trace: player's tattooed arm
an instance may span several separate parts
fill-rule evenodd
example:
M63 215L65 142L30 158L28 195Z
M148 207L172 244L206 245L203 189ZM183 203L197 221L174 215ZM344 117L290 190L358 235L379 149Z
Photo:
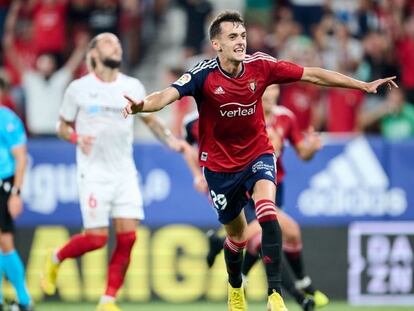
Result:
M304 81L313 83L322 86L338 87L347 88L357 89L369 93L376 93L379 86L385 85L391 88L398 88L397 84L393 81L396 79L396 76L380 79L370 82L366 82L355 79L334 71L327 70L322 68L314 67L305 67L301 80Z
M173 150L177 152L183 152L183 142L175 137L172 133L162 122L159 118L152 114L147 115L141 117L145 123L159 140Z

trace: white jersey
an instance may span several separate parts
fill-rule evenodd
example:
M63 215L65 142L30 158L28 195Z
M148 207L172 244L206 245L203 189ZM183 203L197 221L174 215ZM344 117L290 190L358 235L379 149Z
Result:
M145 89L139 80L120 73L114 82L103 82L93 73L92 73L73 81L66 90L60 112L60 116L66 121L70 122L75 121L76 132L80 135L87 135L95 137L91 154L85 155L78 146L77 151L78 174L82 179L91 180L108 181L137 174L133 158L133 118L124 119L121 112L127 102L123 95L128 94L133 98L139 100L144 98L146 94Z

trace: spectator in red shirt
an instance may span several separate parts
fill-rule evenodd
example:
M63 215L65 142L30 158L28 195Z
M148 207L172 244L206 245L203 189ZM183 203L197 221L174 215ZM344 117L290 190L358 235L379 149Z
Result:
M310 126L314 125L318 128L320 127L316 123L320 123L316 120L318 115L316 111L318 109L320 98L320 91L314 86L310 84L304 83L295 83L293 84L287 84L282 86L281 89L280 104L284 106L293 112L297 119L300 129L304 131L308 129Z
M357 117L364 98L364 94L361 91L348 89L332 88L327 93L327 122L326 124L328 132L345 133L353 132L357 131Z
M7 46L12 47L14 53L19 60L19 63L28 68L33 68L36 61L36 54L34 48L32 36L33 30L31 21L26 17L22 16L22 1L13 1L5 22L5 32L3 38L2 36L3 50ZM4 65L10 82L12 86L19 86L21 82L21 78L19 70L15 67L13 63L6 54L4 57Z
M414 15L412 15L404 22L404 33L401 39L397 40L396 45L396 50L400 66L401 76L401 82L403 86L406 90L406 96L409 102L414 103L414 56Z
M33 11L34 41L35 49L38 54L51 53L61 55L64 51L66 47L66 24L67 0L32 0Z

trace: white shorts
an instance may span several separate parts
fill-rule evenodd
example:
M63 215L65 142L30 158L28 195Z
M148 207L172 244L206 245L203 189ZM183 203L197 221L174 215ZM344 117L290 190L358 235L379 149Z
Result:
M88 229L104 227L108 227L110 218L144 219L143 202L141 193L139 189L137 176L135 174L123 178L108 182L93 181L89 181L80 178L78 183L79 189L80 205L84 228Z

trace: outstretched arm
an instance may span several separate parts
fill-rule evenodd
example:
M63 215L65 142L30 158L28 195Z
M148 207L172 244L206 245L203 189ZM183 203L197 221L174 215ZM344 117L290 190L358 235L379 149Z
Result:
M398 88L397 84L393 81L396 77L395 76L377 80L370 82L366 82L351 78L340 73L316 67L305 67L301 80L304 81L313 83L322 86L349 88L356 89L364 91L368 93L377 93L378 87L385 84L391 88L393 87Z
M77 39L76 41L76 45L75 49L67 61L64 66L69 72L74 73L81 63L84 58L87 49L87 45L89 40L89 36L86 34L80 34Z
M18 14L20 9L22 5L21 1L17 0L12 2L7 16L5 22L5 29L4 34L2 40L4 52L8 59L16 70L21 74L27 69L24 64L19 58L19 56L14 47L15 36L14 35L15 28L18 18Z
M161 91L154 92L147 96L142 100L135 100L127 95L123 96L128 100L128 104L124 108L122 112L125 118L130 114L134 114L142 112L153 112L158 111L162 109L169 104L173 103L180 98L179 92L173 87L169 87Z

